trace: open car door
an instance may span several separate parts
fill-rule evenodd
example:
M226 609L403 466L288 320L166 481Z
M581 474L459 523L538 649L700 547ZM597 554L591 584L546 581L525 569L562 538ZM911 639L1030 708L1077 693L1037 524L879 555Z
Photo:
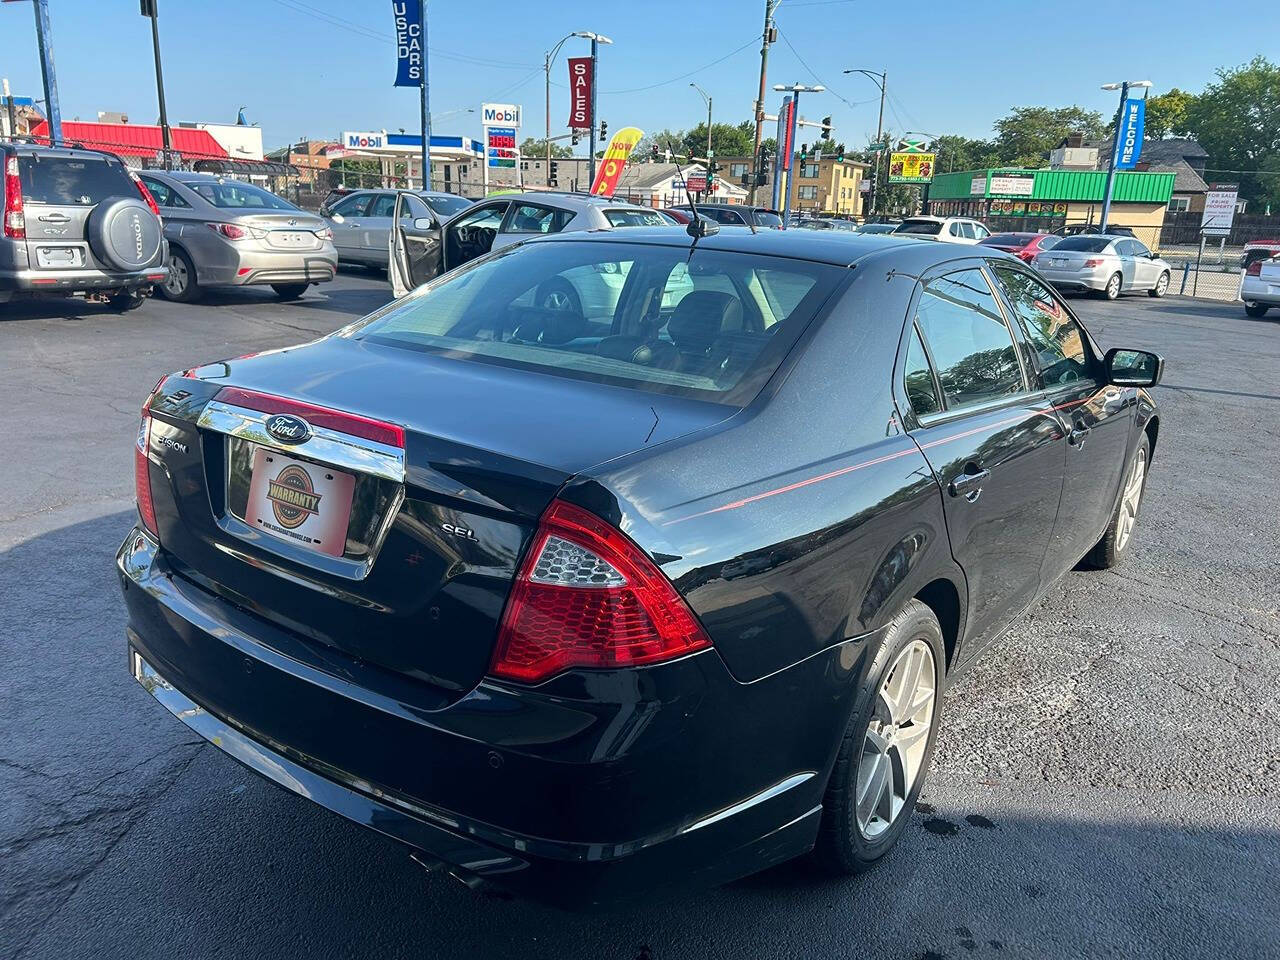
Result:
M418 286L433 279L442 272L442 230L440 222L420 198L408 192L399 192L396 196L391 229L388 235L389 258L388 273L394 296L399 298Z

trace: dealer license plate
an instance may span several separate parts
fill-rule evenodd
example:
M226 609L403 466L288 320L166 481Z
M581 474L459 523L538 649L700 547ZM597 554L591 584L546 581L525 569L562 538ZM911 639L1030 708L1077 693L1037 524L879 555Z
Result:
M259 446L254 453L246 519L247 524L270 535L334 557L343 556L355 481L354 475L328 467L287 457L272 449Z

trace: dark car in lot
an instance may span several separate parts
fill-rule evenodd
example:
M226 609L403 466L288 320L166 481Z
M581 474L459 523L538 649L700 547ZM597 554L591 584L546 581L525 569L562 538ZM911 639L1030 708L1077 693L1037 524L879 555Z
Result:
M978 245L991 247L1007 252L1028 263L1033 263L1037 254L1052 249L1063 238L1052 234L1033 232L996 233L980 241Z
M723 225L775 229L782 229L782 219L778 211L768 208L740 204L707 202L696 204L696 213L702 217ZM693 207L687 204L669 209L682 213L691 218L695 212Z
M115 155L76 147L58 148L16 141L0 144L0 173L3 177L3 206L0 210L0 304L13 300L79 294L123 311L139 307L154 286L167 280L167 248L156 203L143 184Z
M566 906L586 908L741 876L811 851L825 868L849 873L870 866L896 843L922 786L941 720L942 691L1064 572L1082 560L1107 568L1129 553L1159 423L1149 388L1161 377L1161 358L1140 350L1101 351L1067 305L1025 264L985 248L803 231L726 231L697 241L672 227L554 235L512 246L454 270L362 320L308 345L201 366L163 378L145 402L135 453L139 521L118 552L130 669L145 689L198 734L276 784L405 843L421 862ZM627 276L609 318L538 306L538 286L583 269Z

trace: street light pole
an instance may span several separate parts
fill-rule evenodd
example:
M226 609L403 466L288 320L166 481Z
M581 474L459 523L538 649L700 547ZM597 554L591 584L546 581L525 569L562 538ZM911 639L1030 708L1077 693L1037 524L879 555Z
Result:
M35 0L34 9L47 116L49 125L50 143L54 145L61 145L63 140L61 119L53 54L48 6L48 0Z
M785 138L793 146L799 117L799 95L805 92L817 93L825 91L824 85L774 84L774 91L789 92L792 96L789 130ZM787 156L786 168L788 172L786 188L783 204L782 224L784 229L789 229L794 179L790 172L793 166L792 157ZM780 150L786 148L780 144Z
M706 189L700 199L707 199L706 194L710 192L711 180L712 134L712 97L705 92L697 83L690 82L690 86L699 92L707 104L707 142L706 165Z
M428 40L428 17L427 0L422 0L422 56L420 86L420 102L422 146L421 151L422 179L422 190L431 190L430 153L431 131L432 127L429 109L429 63Z
M546 86L545 114L545 146L546 180L550 186L550 167L552 156L550 122L550 73L551 65L564 43L576 35L572 33L567 35L557 42L551 50L546 53L544 66Z
M1119 83L1109 83L1102 85L1101 89L1111 91L1120 90L1120 100L1117 110L1114 128L1113 147L1109 158L1100 225L1099 229L1104 235L1107 231L1114 184L1115 168L1118 161L1121 142L1121 125L1126 100L1131 87L1139 87L1148 88L1152 85L1150 81L1126 81Z
M876 208L877 192L880 176L880 163L881 155L885 153L883 141L883 121L887 81L887 71L879 73L859 68L843 70L843 74L858 73L863 74L878 84L881 93L877 126L877 151L869 201L873 215Z
M141 8L144 15L149 17L151 26L158 97L159 117L162 135L163 153L163 167L167 171L172 169L172 153L171 132L168 122L164 90L158 29L158 0L142 0Z
M612 44L612 39L588 30L573 33L573 36L590 40L591 44L590 54L591 66L591 92L589 144L589 184L594 184L596 169L597 126L599 121L597 113L597 78L598 44Z

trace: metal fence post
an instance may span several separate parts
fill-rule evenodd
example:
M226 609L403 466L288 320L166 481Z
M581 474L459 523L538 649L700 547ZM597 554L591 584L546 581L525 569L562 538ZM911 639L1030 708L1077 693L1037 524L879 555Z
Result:
M1185 295L1186 288L1190 272L1190 263L1188 260L1184 265L1183 275L1179 292L1179 295Z

